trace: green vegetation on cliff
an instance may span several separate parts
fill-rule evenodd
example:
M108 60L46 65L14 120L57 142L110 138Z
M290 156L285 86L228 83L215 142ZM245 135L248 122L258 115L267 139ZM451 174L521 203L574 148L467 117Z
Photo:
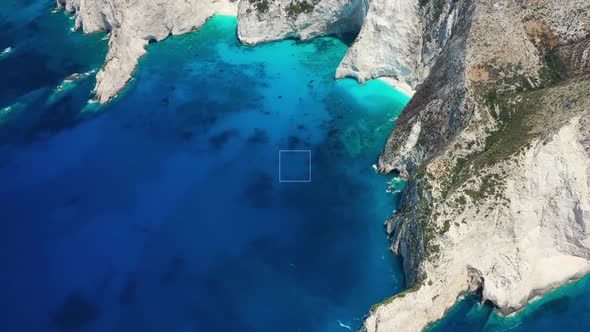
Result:
M306 0L299 1L297 0L288 5L286 10L288 17L295 19L297 18L299 14L304 13L310 13L314 10L315 6L315 2L309 2Z
M422 281L417 283L412 287L401 292L380 302L373 305L369 311L374 312L379 306L391 303L391 302L397 298L402 298L406 296L407 294L418 291L423 285L425 281Z
M258 12L259 13L263 14L268 12L269 8L269 4L268 0L249 0L249 3L254 4Z

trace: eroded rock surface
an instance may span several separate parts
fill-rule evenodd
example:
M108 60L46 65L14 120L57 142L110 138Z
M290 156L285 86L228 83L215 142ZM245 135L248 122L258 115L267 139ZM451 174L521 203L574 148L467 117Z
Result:
M330 35L356 34L361 29L368 7L368 0L253 0L240 1L238 15L238 37L244 44L254 44L291 38L306 40L317 36Z
M482 301L490 300L503 315L522 309L532 299L590 272L590 126L590 72L588 68L590 5L587 1L537 1L524 4L517 1L460 1L427 1L422 8L422 41L428 40L429 22L437 22L432 15L453 16L455 25L409 104L402 114L380 158L378 168L383 172L398 170L409 179L401 210L385 223L392 238L392 250L402 256L409 291L374 308L366 321L365 329L369 331L420 331L443 316L462 294L479 291Z
M97 74L94 92L97 100L103 103L115 97L124 87L131 78L140 57L146 53L145 48L150 41L159 41L171 35L183 34L199 28L212 16L218 13L235 14L237 10L237 1L225 0L57 0L58 7L63 7L69 12L76 13L75 29L81 29L86 33L92 33L102 31L110 32L109 48L104 65Z

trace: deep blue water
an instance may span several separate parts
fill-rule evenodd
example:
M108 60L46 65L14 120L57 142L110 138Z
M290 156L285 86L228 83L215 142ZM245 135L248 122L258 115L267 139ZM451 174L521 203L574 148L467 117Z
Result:
M333 81L333 72L347 48L339 40L326 38L299 45L291 41L250 48L239 45L235 38L235 18L216 17L201 31L150 45L149 55L142 59L133 83L120 98L106 106L87 105L94 77L78 81L61 92L55 90L66 75L100 68L107 42L68 31L72 23L64 13L50 14L50 6L41 6L31 22L52 27L47 41L42 27L27 35L30 23L12 27L10 33L25 36L25 41L8 40L5 45L15 49L0 61L0 70L11 75L2 78L2 100L0 190L3 230L0 241L4 245L1 306L3 330L39 331L68 329L94 331L277 331L342 331L341 324L357 327L370 306L404 287L397 260L390 254L381 223L396 207L397 196L385 193L389 179L376 174L371 167L407 98L379 81L362 86L351 80ZM313 178L311 182L279 182L279 153L283 181Z
M351 80L333 81L334 72L347 47L337 39L321 38L305 44L288 41L249 48L239 44L235 37L235 18L215 17L200 31L149 45L149 53L141 61L134 80L119 98L105 106L87 104L94 81L93 75L55 91L67 75L99 69L106 53L104 35L87 36L70 30L74 22L65 13L51 13L53 1L0 1L0 49L13 46L13 51L0 59L0 210L2 223L0 261L0 331L346 331L346 326L357 329L370 306L402 290L404 283L397 259L389 251L382 224L395 208L399 197L384 192L392 178L377 175L371 167L408 98L377 80L362 86ZM589 301L584 282L574 285L580 295L557 296L557 300L512 320L499 319L467 298L435 330L551 329L577 319L580 325L570 325L572 330L588 330Z

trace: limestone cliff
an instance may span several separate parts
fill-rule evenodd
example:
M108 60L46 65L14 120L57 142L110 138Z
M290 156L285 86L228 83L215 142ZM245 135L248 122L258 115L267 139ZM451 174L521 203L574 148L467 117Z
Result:
M108 0L56 0L58 7L63 7L68 11L76 14L75 29L81 29L86 33L92 33L100 31L110 32L109 49L104 65L97 74L94 92L97 100L103 103L115 97L124 87L131 78L140 57L146 52L145 48L149 42L162 40L170 35L182 34L199 28L212 16L217 13L227 13L235 15L237 8L237 0Z
M120 92L131 78L140 57L146 53L145 48L149 42L162 40L170 35L178 35L198 29L212 16L218 13L233 15L238 15L238 35L241 41L247 44L252 44L289 38L307 39L323 35L355 34L359 31L368 7L368 0L179 0L57 0L57 6L76 15L75 29L81 29L86 33L105 31L110 33L109 49L104 65L97 74L94 92L97 100L102 103L109 101Z
M397 170L409 179L400 211L385 223L392 238L392 250L402 256L409 291L374 306L364 325L367 331L420 331L443 316L461 294L478 291L482 301L490 300L499 312L508 314L523 308L529 300L590 272L590 83L590 4L586 1L519 1L515 0L493 1L430 0L419 2L421 50L431 38L432 25L444 19L455 22L438 54L422 64L423 68L430 67L421 83L418 75L416 94L401 116L379 160L379 169L383 172Z
M419 76L418 67L421 62L419 49L420 43L419 37L420 22L418 14L418 2L411 0L389 1L376 0L372 2L361 30L357 38L343 60L336 73L336 77L354 77L363 82L368 79L384 76L390 76L413 87Z
M56 0L57 5L76 15L75 28L90 33L105 31L110 33L109 50L104 65L98 73L94 92L98 101L104 103L115 97L131 79L139 58L146 53L145 48L149 42L162 40L168 36L180 34L198 29L209 18L218 12L238 16L238 37L244 44L254 44L288 38L307 39L324 35L357 36L335 74L336 78L353 77L362 82L370 78L387 77L405 91L411 92L428 74L431 67L452 33L460 25L455 18L462 9L461 5L454 5L448 12L436 11L429 20L421 20L422 9L416 0L389 1L385 0L64 0Z
M368 79L383 77L391 78L394 84L406 91L412 91L428 74L432 65L451 35L461 24L456 18L459 12L463 11L463 3L453 3L447 12L435 7L428 19L423 19L423 11L417 0L276 0L242 0L239 7L238 35L241 41L248 44L253 44L287 38L307 39L321 35L336 35L346 33L359 33L345 56L335 74L335 78L352 77L362 83Z
M368 0L246 0L240 1L238 15L238 36L244 44L253 44L290 38L295 38L304 40L323 35L355 34L361 29L368 6Z

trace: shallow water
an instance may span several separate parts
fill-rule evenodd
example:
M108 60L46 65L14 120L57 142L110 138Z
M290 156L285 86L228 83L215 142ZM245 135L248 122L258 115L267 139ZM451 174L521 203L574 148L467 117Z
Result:
M0 49L14 48L0 59L0 178L0 207L2 222L0 262L3 266L0 329L10 331L341 331L358 328L371 305L403 289L403 279L397 259L390 254L382 223L396 207L399 197L384 192L390 179L376 174L371 167L408 98L377 80L362 86L351 80L333 81L334 72L347 47L336 39L322 38L304 44L288 41L247 48L235 39L235 18L214 17L202 30L150 45L148 55L141 60L134 80L121 96L107 106L87 105L95 76L63 85L66 76L100 68L107 50L103 35L86 36L70 30L74 22L64 13L50 14L53 2L29 0L0 2ZM550 305L539 310L550 315L578 315L575 306L590 301L579 296L565 311ZM454 322L469 319L469 310L456 310L439 330L457 330ZM479 320L490 330L499 330L484 313ZM535 326L537 319L517 324ZM458 306L474 306L467 300Z

